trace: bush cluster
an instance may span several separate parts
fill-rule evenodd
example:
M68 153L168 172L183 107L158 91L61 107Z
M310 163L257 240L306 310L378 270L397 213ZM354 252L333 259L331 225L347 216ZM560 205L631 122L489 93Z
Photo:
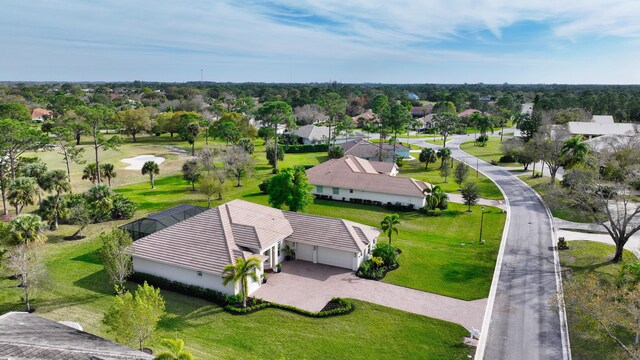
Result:
M328 144L312 144L308 145L300 144L295 145L286 145L282 146L284 153L299 153L322 152L328 152Z
M328 155L329 159L335 159L342 158L344 155L344 150L341 146L337 145L336 145L329 147Z
M371 258L363 262L356 273L356 276L369 279L378 280L383 279L387 272L398 268L399 266L397 259L400 250L386 243L379 243L373 251Z
M500 163L510 163L517 162L517 160L514 156L510 155L503 155L499 160Z

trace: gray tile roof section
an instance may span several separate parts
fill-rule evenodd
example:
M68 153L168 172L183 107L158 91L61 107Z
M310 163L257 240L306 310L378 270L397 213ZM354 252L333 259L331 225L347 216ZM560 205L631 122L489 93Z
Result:
M232 263L239 257L246 258L256 256L264 260L265 256L252 253L249 249L265 249L279 241L293 238L304 243L352 251L362 251L365 241L371 241L378 236L379 230L345 220L311 215L297 216L285 211L241 200L233 200L152 234L138 240L133 244L134 256L158 262L218 275L222 273L225 266ZM360 227L362 237L355 229Z
M111 341L35 315L21 312L10 312L0 316L0 359L41 359L90 360L102 359L106 360L127 359L153 359L153 356L116 343Z
M378 158L378 154L380 150L380 144L375 144L363 139L355 139L339 145L343 147L346 155L350 155L362 158ZM393 156L393 145L386 143L382 143L383 159L389 158ZM400 144L396 144L396 151L409 151L409 148Z
M427 187L426 183L411 178L392 176L366 170L373 166L377 162L372 162L349 155L339 159L334 159L327 161L307 170L307 174L310 184L336 188L360 190L370 192L388 194L420 197L424 196L422 191ZM354 170L350 164L358 164L358 169ZM369 164L367 168L360 166L363 164Z
M305 125L298 128L291 132L301 138L307 139L313 142L318 142L327 140L329 136L329 128L324 126L309 125Z
M614 123L614 119L613 116L609 115L593 115L592 118L592 122L597 123L609 124L613 124Z
M592 136L609 135L625 135L630 136L635 134L635 127L629 123L608 123L586 122L567 122L567 128L571 134L575 135L579 134Z
M379 235L380 231L372 227L341 219L317 216L299 213L285 211L284 215L291 224L294 229L293 234L288 237L287 240L297 242L340 250L345 250L355 252L362 252L368 243L374 240ZM364 237L364 242L360 235L361 233Z

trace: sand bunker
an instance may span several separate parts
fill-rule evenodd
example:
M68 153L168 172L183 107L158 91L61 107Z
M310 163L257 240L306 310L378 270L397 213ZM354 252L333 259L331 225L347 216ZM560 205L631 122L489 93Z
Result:
M148 161L153 161L159 165L165 161L165 158L152 155L141 155L133 158L126 158L121 160L121 161L130 165L125 168L125 170L141 170L144 164Z

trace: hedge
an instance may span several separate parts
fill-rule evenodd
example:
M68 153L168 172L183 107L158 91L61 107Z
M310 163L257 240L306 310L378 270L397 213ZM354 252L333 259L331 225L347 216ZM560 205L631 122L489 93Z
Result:
M334 308L327 310L322 310L318 312L313 312L301 309L293 306L271 302L261 301L254 305L245 308L228 305L224 307L224 310L235 315L247 315L262 309L269 308L275 308L296 313L305 316L316 318L323 318L332 316L345 315L355 311L355 306L348 299L338 298L333 298L326 306Z
M328 144L311 144L309 145L286 145L282 146L285 153L300 153L321 152L328 152Z
M175 292L203 299L215 303L231 314L242 315L250 314L259 310L271 307L293 312L305 316L317 318L349 314L355 310L355 306L348 299L334 298L329 302L325 308L330 307L331 309L324 309L318 312L313 312L301 309L293 306L270 302L255 298L249 299L249 302L258 302L254 305L245 308L233 306L242 302L242 295L236 295L230 296L214 290L208 289L198 286L185 284L180 282L149 274L137 272L129 277L129 280L140 284L146 281L150 285L166 290Z

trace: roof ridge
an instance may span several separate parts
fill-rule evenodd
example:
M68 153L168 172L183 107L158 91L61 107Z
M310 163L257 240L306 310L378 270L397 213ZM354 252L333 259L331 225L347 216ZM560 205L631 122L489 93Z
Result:
M233 252L237 246L235 243L235 240L233 236L233 232L231 228L231 217L230 213L229 208L227 204L223 204L224 208L225 208L226 212L221 211L219 210L222 232L223 230L223 237L226 241L224 242L227 247L227 251L231 260L231 263L235 264L235 258Z
M358 235L353 233L356 231L349 225L348 220L342 219L340 219L342 223L345 227L351 238L351 239L356 247L362 251L362 250L365 246L365 244L360 240Z

